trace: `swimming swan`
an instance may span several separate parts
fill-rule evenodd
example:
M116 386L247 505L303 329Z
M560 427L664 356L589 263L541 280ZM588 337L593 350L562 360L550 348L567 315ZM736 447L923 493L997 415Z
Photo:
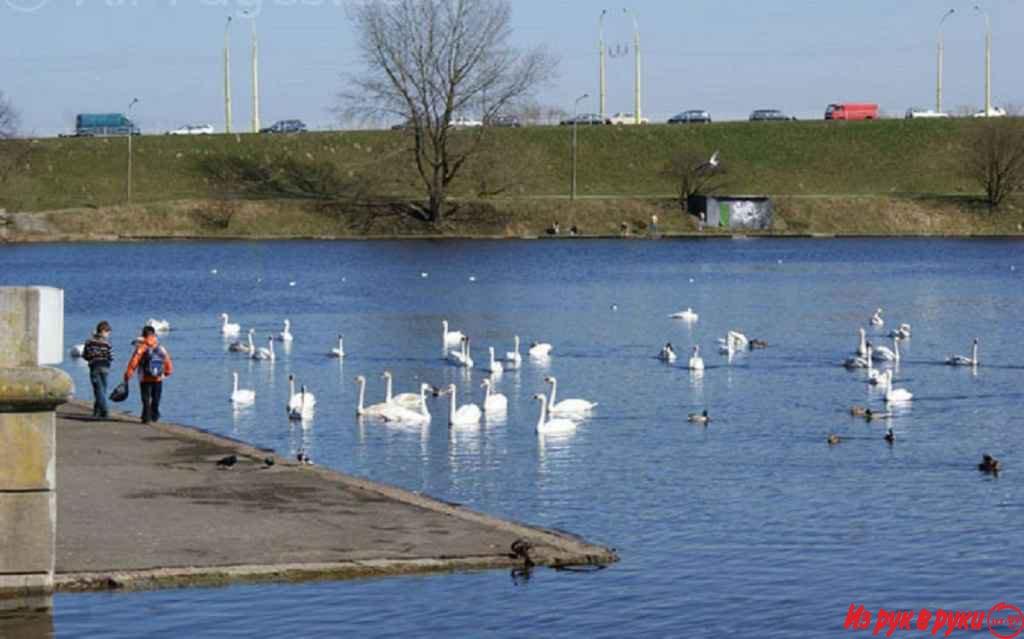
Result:
M902 388L893 388L892 384L893 376L893 371L889 370L883 374L884 380L884 386L886 390L885 395L886 403L905 402L912 400L913 394Z
M866 330L862 327L858 329L859 331L860 338L856 354L859 357L865 357L867 353Z
M84 343L82 344L76 344L72 346L69 350L69 356L76 359L84 357L84 351L85 347Z
M316 404L316 399L314 395L306 390L304 384L299 393L295 393L295 382L294 375L289 375L289 399L287 405L287 411L290 419L309 419L313 414Z
M421 393L402 393L392 396L393 384L393 377L391 371L385 371L382 376L386 383L385 390L385 403L402 407L411 410L418 410L421 405Z
M554 347L549 343L543 343L533 342L529 348L528 353L531 357L544 359L543 358L549 357Z
M450 397L449 406L449 426L468 426L477 425L481 422L482 413L481 409L475 404L468 404L461 406L457 406L456 399L456 386L452 384L448 386L447 393Z
M671 343L669 342L662 348L658 355L658 359L665 362L670 363L674 363L677 359L677 355Z
M357 416L364 417L370 417L382 419L386 419L388 415L397 415L400 410L405 410L400 407L386 402L376 404L366 407L364 406L366 379L363 375L355 377L355 381L359 386L358 402L356 412Z
M331 350L326 356L338 359L343 359L345 355L343 337L340 335L338 335L338 343L337 347Z
M239 376L238 372L233 372L233 391L230 397L230 401L237 406L254 404L255 398L255 391L250 389L239 389Z
M557 380L554 376L549 376L544 379L551 387L548 410L553 416L567 416L571 417L576 416L582 417L594 409L598 404L584 399L568 399L557 403Z
M171 327L169 321L152 318L147 320L145 325L151 327L159 333L165 333L170 331Z
M962 355L950 356L947 360L946 364L953 366L979 366L979 341L976 337L973 342L972 351L972 356L970 357L960 356Z
M485 390L484 410L486 414L502 414L507 412L508 405L508 401L506 396L502 394L494 392L492 379L484 379L481 385Z
M521 366L522 360L520 352L520 338L517 334L514 338L514 351L506 353L505 360L508 369L517 369Z
M884 319L882 318L882 314L883 310L879 307L871 318L870 322L873 326L880 327L884 326Z
M672 319L677 319L682 320L688 322L695 322L699 320L699 315L690 308L683 311L677 312L669 316Z
M220 316L222 320L221 333L227 337L233 337L239 335L241 328L239 323L229 323L229 315L223 312Z
M504 370L502 364L495 359L495 350L493 347L489 347L490 364L488 369L492 376L501 376Z
M891 350L883 346L873 348L872 353L873 361L892 362L899 365L901 358L899 343L902 339L896 335L893 339L893 349Z
M576 430L577 424L573 420L562 418L556 418L548 419L548 399L544 394L540 393L533 396L540 404L540 415L536 427L536 433L541 434L572 432Z
M255 352L255 347L253 341L253 336L255 332L255 329L250 329L247 333L247 338L245 342L240 341L236 341L230 344L228 350L232 352L251 354Z
M470 354L470 338L464 337L461 341L461 346L459 351L453 351L449 352L448 357L449 361L457 366L468 368L474 368L474 363Z
M703 359L700 356L700 350L699 346L694 346L691 357L689 358L688 365L688 369L695 371L703 371L705 367Z
M266 361L275 361L276 357L274 349L274 337L268 337L268 347L256 349L251 355L251 358L255 360Z
M293 336L290 330L290 320L285 319L283 329L277 336L275 340L283 342L293 342Z
M403 406L396 406L383 415L384 420L388 422L394 422L403 424L420 425L424 425L429 424L432 419L426 403L426 393L435 389L429 384L423 382L420 387L420 393L417 397L417 405L415 409L407 408Z
M443 330L442 337L442 350L446 350L448 347L455 346L459 346L465 335L460 331L449 331L449 324L447 320L443 320L442 323Z

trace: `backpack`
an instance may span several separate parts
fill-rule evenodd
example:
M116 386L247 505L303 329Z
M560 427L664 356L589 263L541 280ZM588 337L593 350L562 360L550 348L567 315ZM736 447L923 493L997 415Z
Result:
M144 376L156 378L163 376L165 358L162 346L148 347L141 360L141 364Z

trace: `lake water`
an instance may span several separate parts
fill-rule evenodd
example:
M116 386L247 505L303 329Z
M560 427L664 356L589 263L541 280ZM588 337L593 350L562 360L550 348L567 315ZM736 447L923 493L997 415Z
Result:
M1020 335L1024 298L1024 243L1010 241L876 240L726 240L716 241L186 243L0 246L0 285L48 284L65 289L67 345L82 341L101 318L112 321L117 359L123 365L131 338L148 316L167 319L174 329L164 338L178 372L165 386L163 419L195 425L287 453L305 449L318 464L425 493L495 515L574 532L618 549L622 562L605 570L585 573L537 571L526 581L497 572L287 586L269 585L56 597L52 623L56 637L643 636L839 637L848 608L988 610L1000 601L1024 605L1019 559L1024 551L1024 409L1024 349ZM460 402L481 401L483 372L458 370L441 360L441 319L472 336L478 366L492 344L503 354L517 335L554 344L552 360L505 373L497 386L511 401L507 420L449 433L444 400L430 400L434 424L423 432L355 421L356 374L369 377L368 399L380 402L384 369L395 374L396 391L412 391L419 383L458 384ZM914 327L895 379L915 394L912 404L895 408L893 447L883 441L886 423L850 418L851 404L883 406L880 394L841 366L876 307L885 309L886 328L869 330L869 339L891 345L881 334L905 321ZM550 373L559 378L559 395L600 401L594 416L569 437L537 438L535 394ZM295 342L272 366L227 353L218 328L221 311L265 338L290 318ZM316 417L307 429L288 423L284 409L290 372L318 396ZM715 342L731 328L770 342L770 348L725 359ZM232 370L258 395L254 408L234 414L228 402ZM951 353L968 354L972 338L980 336L983 365L976 372L941 365ZM683 368L690 345L701 344L708 369L699 378ZM1002 458L1006 470L996 479L975 469L984 451ZM681 352L678 365L668 367L654 357L667 340ZM85 366L67 362L81 397L90 396ZM690 306L701 315L695 325L669 320L668 314ZM341 332L349 356L341 363L325 356ZM707 408L714 421L706 428L687 423L687 414ZM835 432L848 439L830 449L825 435Z

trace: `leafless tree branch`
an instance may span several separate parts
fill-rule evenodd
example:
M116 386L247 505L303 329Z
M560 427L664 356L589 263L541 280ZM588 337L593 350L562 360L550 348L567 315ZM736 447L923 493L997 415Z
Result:
M977 123L977 129L970 137L964 158L966 174L984 189L986 202L992 210L998 209L1011 194L1024 189L1024 125L1012 119L1000 119Z

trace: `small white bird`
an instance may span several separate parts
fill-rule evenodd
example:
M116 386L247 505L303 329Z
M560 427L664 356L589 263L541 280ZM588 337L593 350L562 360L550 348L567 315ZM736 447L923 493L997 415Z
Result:
M293 342L293 336L290 330L290 319L285 319L283 323L283 330L276 336L276 340L282 342Z
M669 316L671 319L675 319L682 320L688 322L695 322L699 320L699 315L691 308L687 308L686 310L677 312Z
M332 349L327 355L330 357L338 359L343 359L345 355L343 337L339 333L338 338L338 343L337 347Z
M249 405L255 402L255 391L251 389L239 389L239 376L238 372L233 372L233 391L230 397L230 401L236 406L240 406Z
M700 346L693 346L692 354L689 359L688 366L689 369L695 371L703 371L705 368L704 362L700 355Z
M558 418L548 419L548 399L543 393L539 393L533 396L540 404L540 415L536 427L536 432L539 434L561 433L574 432L578 426L572 419Z
M220 316L222 320L221 332L224 337L233 337L239 335L241 328L239 323L229 323L229 315L223 312Z
M84 351L85 347L84 343L82 344L76 344L72 346L69 350L69 354L71 358L78 359L84 357Z
M449 331L449 323L446 319L442 321L443 333L443 350L453 346L459 346L466 335L460 331Z
M311 418L315 410L316 403L316 399L314 395L306 390L306 388L303 384L299 393L295 393L295 380L294 375L289 375L289 399L287 405L287 412L290 420L307 420Z
M481 409L475 404L468 404L461 406L457 406L456 397L457 387L453 384L448 386L447 393L450 397L449 408L449 426L472 426L477 425L481 422L482 413Z
M489 347L489 355L490 357L488 369L492 376L501 376L504 371L502 364L495 359L495 351L494 347Z
M274 337L268 337L268 348L258 348L251 354L251 358L255 360L266 361L270 361L272 362L276 360L276 356L274 350Z
M521 366L522 360L520 352L520 338L517 334L514 338L514 350L506 353L505 359L506 367L510 369L517 369Z
M885 389L885 399L887 403L907 402L913 400L913 394L907 390L902 388L893 388L892 384L893 378L893 370L888 370L883 375L883 385Z
M145 325L153 328L156 332L161 333L165 333L170 331L171 327L169 321L152 318L147 320Z
M572 418L585 418L599 404L582 399L568 399L557 402L557 379L552 376L545 377L545 382L551 385L551 393L549 397L549 401L548 410L551 415L560 416L566 416Z
M255 351L253 340L255 329L249 329L246 341L236 341L230 344L228 350L232 352L251 354Z

